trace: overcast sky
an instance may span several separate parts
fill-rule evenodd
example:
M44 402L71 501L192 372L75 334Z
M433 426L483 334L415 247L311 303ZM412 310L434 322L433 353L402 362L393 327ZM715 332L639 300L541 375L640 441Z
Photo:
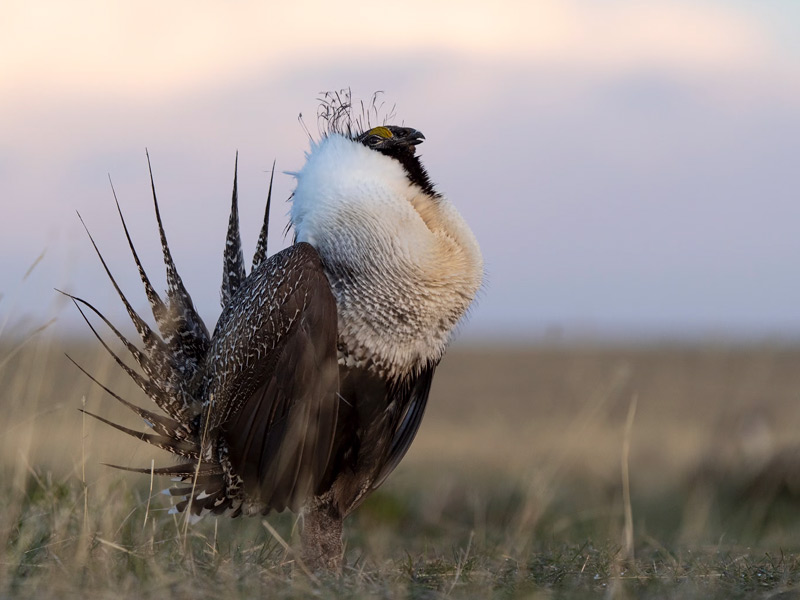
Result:
M146 306L116 215L107 176L112 178L142 258L155 281L163 281L143 150L149 148L167 234L179 269L209 328L217 319L222 256L235 153L238 148L243 238L249 255L257 238L272 160L277 161L271 252L285 245L283 234L293 180L281 172L299 169L309 143L297 116L315 133L317 97L321 91L350 87L362 99L381 89L400 122L421 130L427 138L419 151L438 189L453 200L475 231L485 255L488 281L462 335L533 339L546 334L675 337L800 336L800 4L792 1L514 2L357 2L339 6L320 2L96 1L48 2L5 0L0 7L0 322L22 331L57 315L57 331L81 331L81 318L51 291L58 286L93 300L118 321L125 317L74 213L80 211L135 307ZM44 250L44 259L24 282L23 275Z

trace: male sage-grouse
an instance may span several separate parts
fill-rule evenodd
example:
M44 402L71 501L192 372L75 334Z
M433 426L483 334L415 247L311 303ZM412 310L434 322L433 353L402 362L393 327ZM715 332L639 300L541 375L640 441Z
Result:
M252 515L287 509L303 513L302 558L312 568L338 568L342 559L342 520L385 480L405 455L420 425L435 370L456 324L463 317L482 282L482 257L474 236L453 205L434 188L414 149L425 137L415 129L389 125L371 127L349 117L349 105L327 121L319 142L312 141L304 166L297 174L290 214L295 244L266 259L269 202L250 274L246 275L239 233L236 176L225 250L220 317L210 336L178 274L166 240L153 185L153 197L169 287L164 300L155 291L138 258L120 210L121 222L160 333L155 332L133 309L99 256L142 340L142 349L131 343L88 302L72 296L76 304L92 310L122 342L142 371L134 370L115 355L114 359L166 415L139 408L102 386L110 394L143 418L153 432L144 433L95 418L178 456L178 464L154 469L154 474L171 476L185 483L169 491L184 498L172 509L196 518L205 514Z

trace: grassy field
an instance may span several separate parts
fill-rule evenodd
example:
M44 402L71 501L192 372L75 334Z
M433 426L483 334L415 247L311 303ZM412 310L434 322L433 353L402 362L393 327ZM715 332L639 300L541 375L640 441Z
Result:
M664 598L800 598L794 587L800 576L800 348L775 346L458 348L446 357L435 380L428 412L412 451L386 484L346 524L347 566L341 579L306 574L294 562L295 520L289 513L264 519L206 520L192 526L166 512L171 500L158 492L171 482L108 469L101 462L138 466L170 464L166 456L82 416L80 406L137 428L138 421L77 371L64 357L65 350L126 398L146 402L126 378L93 344L64 343L40 338L15 351L12 343L0 347L0 579L0 597L163 598L337 597L482 598L639 597Z

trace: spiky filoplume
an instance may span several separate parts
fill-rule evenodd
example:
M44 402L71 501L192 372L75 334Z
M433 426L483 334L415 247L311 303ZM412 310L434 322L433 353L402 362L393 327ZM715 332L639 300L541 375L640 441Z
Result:
M388 125L365 129L361 120L349 118L349 95L344 106L339 96L323 105L329 114L322 140L313 143L305 167L298 173L291 213L295 244L266 259L267 233L272 183L251 273L246 273L239 232L237 175L235 171L221 288L222 313L210 337L178 275L166 240L150 172L154 205L167 272L168 291L164 300L156 293L138 258L120 209L122 225L158 326L157 333L134 311L97 252L142 341L142 350L128 340L90 303L71 295L100 342L166 416L134 406L100 383L106 391L145 420L153 433L139 432L92 415L115 428L177 455L180 464L153 470L186 482L171 492L183 498L173 510L191 514L263 514L288 508L304 514L303 557L312 567L338 567L342 557L342 521L401 461L420 426L435 369L455 328L481 284L482 262L475 239L453 206L434 189L414 150L424 137L416 130ZM135 371L110 350L86 317L86 309L99 317L118 337L142 371Z

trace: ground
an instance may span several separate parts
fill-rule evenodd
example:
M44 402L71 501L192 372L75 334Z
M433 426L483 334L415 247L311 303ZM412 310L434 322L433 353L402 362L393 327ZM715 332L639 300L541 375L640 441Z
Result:
M401 466L346 524L346 568L340 578L305 572L295 559L296 523L292 514L246 519L206 519L193 526L167 512L171 498L159 493L170 481L108 469L103 462L140 466L171 464L168 457L81 415L81 406L138 428L137 420L90 382L63 357L66 351L127 399L148 402L94 345L40 338L15 351L15 342L0 344L0 503L0 597L175 598L325 597L498 598L642 597L649 598L799 598L800 558L800 347L769 343L746 346L711 344L681 347L547 345L538 347L458 346L447 355L434 382L429 408L417 440Z

